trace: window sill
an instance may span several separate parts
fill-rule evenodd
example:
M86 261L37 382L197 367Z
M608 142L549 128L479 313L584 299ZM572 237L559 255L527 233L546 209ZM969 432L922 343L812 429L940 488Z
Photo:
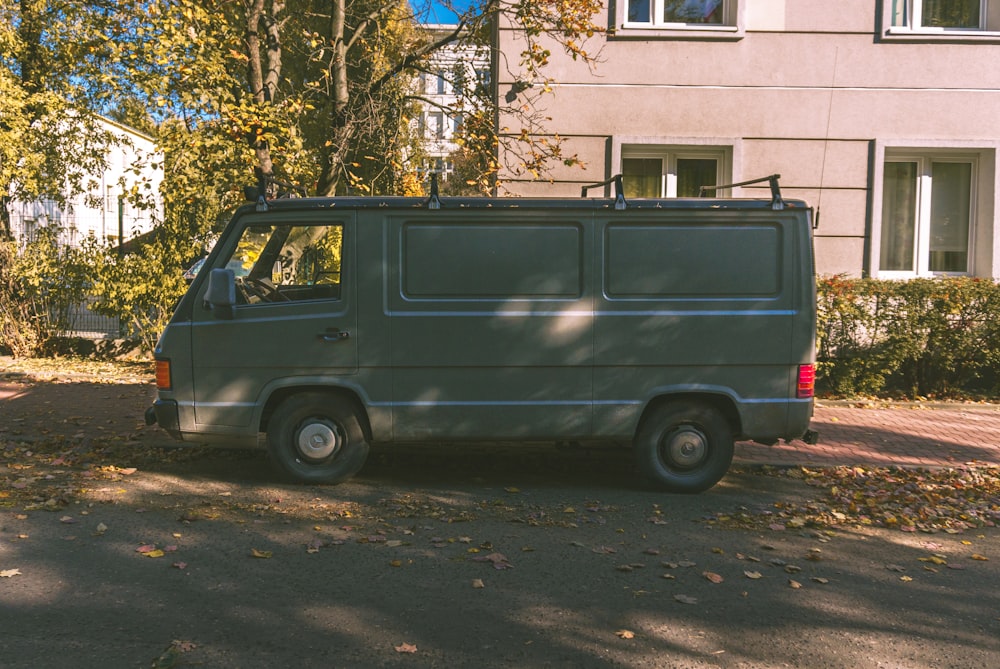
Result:
M739 26L717 25L692 25L672 24L656 25L644 24L624 23L617 28L609 30L606 36L610 39L679 40L694 40L737 41L743 39L746 30Z
M902 27L893 27L888 29L882 37L882 41L893 42L922 42L929 43L933 42L948 43L979 43L996 44L1000 43L1000 32L994 31L960 30L926 29L914 29Z

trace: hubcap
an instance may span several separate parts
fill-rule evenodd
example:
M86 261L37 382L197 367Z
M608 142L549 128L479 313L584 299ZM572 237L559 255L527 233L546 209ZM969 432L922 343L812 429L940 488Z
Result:
M302 426L297 435L296 444L297 450L304 459L312 461L322 461L337 453L341 446L342 442L339 429L334 423L327 421L317 421L308 423Z
M680 468L691 468L699 464L706 456L708 449L707 441L703 433L689 425L679 428L668 436L663 442L664 454L671 464Z

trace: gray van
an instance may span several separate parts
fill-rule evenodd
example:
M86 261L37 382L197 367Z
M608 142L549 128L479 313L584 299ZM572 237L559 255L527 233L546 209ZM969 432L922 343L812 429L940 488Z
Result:
M363 466L371 444L395 442L630 442L639 473L661 490L701 492L722 479L732 460L735 440L808 439L813 406L815 295L811 209L801 201L783 201L774 182L772 200L579 198L545 199L347 197L261 200L238 210L177 308L156 349L158 397L146 416L177 439L200 443L225 442L256 446L263 432L272 461L286 475L305 482L336 483L353 475Z

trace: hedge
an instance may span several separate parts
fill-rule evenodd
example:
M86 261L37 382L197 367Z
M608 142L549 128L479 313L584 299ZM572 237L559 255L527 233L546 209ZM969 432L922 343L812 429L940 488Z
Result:
M996 397L1000 392L1000 287L995 281L963 277L896 281L848 278L833 276L818 279L817 392L829 396L878 396L908 398Z

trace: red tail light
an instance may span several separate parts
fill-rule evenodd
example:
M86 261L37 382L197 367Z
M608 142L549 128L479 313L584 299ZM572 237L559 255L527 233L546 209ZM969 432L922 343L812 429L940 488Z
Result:
M802 399L812 398L814 396L815 378L815 368L814 364L806 364L798 366L797 393L797 398Z
M156 360L156 385L158 390L171 390L172 386L171 369L169 360Z

